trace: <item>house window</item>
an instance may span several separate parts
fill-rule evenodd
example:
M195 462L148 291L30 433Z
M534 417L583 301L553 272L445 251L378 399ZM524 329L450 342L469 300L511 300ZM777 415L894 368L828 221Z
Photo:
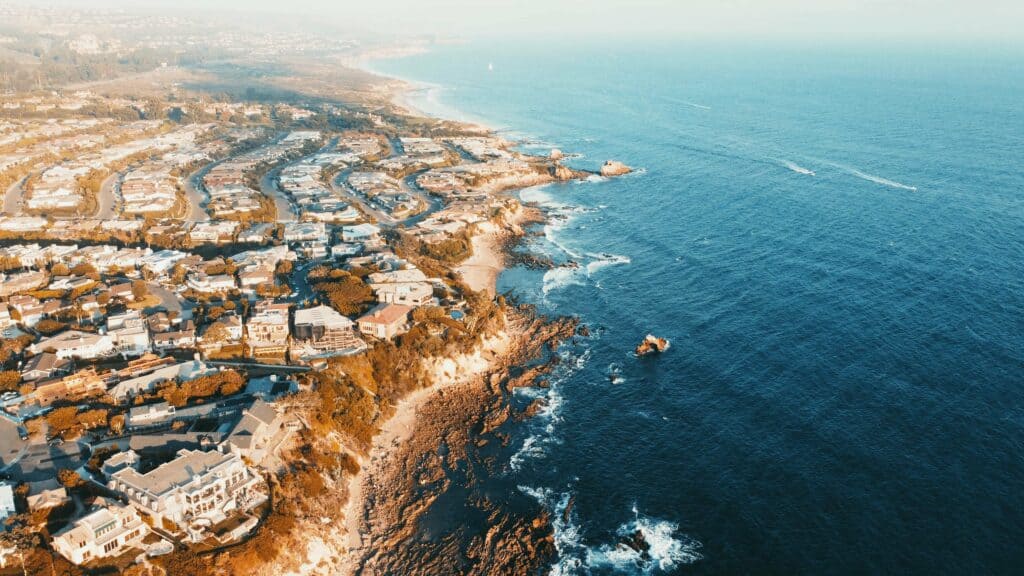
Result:
M116 540L106 543L103 548L104 552L105 553L109 553L114 550L118 547L118 544Z

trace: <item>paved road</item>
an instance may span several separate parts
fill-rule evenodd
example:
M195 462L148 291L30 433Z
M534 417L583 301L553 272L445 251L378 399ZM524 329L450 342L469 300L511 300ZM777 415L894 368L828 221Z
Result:
M27 176L9 186L5 192L3 209L5 214L12 215L16 215L20 213L24 192L24 186Z
M286 166L289 166L294 163L286 163L267 172L260 181L260 192L265 196L272 198L275 204L277 217L276 222L297 222L296 209L292 204L287 193L280 189L278 180L280 173Z
M12 420L4 416L0 416L0 470L4 470L9 466L15 463L23 456L28 444L22 440L18 431L19 425Z
M98 209L97 207L96 217L103 220L111 220L117 217L117 212L115 209L120 191L121 173L115 172L109 176L102 182L97 201Z
M184 179L184 183L187 199L189 203L189 212L186 219L192 221L207 221L211 219L205 208L205 204L207 200L206 194L201 188L201 181L204 175L220 162L212 162L205 165L188 176Z

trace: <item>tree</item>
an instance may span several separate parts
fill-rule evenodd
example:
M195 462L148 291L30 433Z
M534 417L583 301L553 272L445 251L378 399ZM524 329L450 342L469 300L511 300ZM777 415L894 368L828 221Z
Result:
M67 469L60 469L57 474L58 481L66 488L74 488L82 485L84 481L80 475L73 470Z
M333 308L343 315L354 315L362 312L371 303L375 301L372 289L357 277L340 270L335 270L331 272L332 281L321 282L314 285L314 289L323 295Z
M146 298L149 294L149 289L148 285L145 281L141 280L136 280L132 282L131 288L132 294L135 300L142 300Z
M106 425L108 418L108 411L105 409L90 409L77 414L77 420L80 425L86 429L90 429Z
M98 272L92 264L88 263L80 263L70 270L75 276L84 276L96 281L98 281L100 277Z
M20 372L11 370L13 371L6 371L0 372L0 392L17 391L21 378Z
M66 276L70 275L70 270L66 264L60 263L56 263L52 266L50 271L52 275L57 276Z
M61 322L47 318L38 322L35 327L37 331L46 336L52 335L65 329L67 325Z
M231 339L230 333L227 327L221 322L215 322L208 327L203 336L203 340L218 344L223 344Z
M109 422L109 426L111 433L115 435L119 435L123 433L125 424L125 415L119 414L110 418Z
M46 421L49 426L51 438L65 433L73 429L76 425L77 408L72 406L55 409L46 416Z

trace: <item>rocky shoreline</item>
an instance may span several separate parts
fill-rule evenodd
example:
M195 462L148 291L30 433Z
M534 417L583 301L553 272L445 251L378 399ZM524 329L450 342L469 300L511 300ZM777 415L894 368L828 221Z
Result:
M493 472L498 465L493 448L508 441L499 428L508 420L525 416L514 412L508 401L514 388L534 385L537 378L552 368L556 358L549 352L575 333L576 321L570 318L550 320L519 309L510 320L508 349L494 360L488 373L451 386L436 389L418 406L412 427L373 454L362 475L360 490L355 490L346 522L355 534L350 533L349 573L428 575L456 572L462 574L533 574L549 562L555 553L548 513L509 486L509 494L499 500L479 492L478 476ZM506 499L520 497L522 506L536 511L529 517L509 512Z
M538 316L530 306L515 308L507 307L506 331L498 336L502 345L485 347L486 366L468 370L459 361L431 387L416 392L399 403L393 416L383 425L359 473L352 477L344 510L344 552L339 572L356 575L397 574L420 576L453 573L472 575L509 574L538 574L556 555L549 514L532 498L521 493L510 480L502 494L483 493L479 478L487 474L489 490L495 490L494 474L501 465L496 452L510 441L501 425L531 417L542 407L535 403L517 412L510 403L514 388L534 385L557 363L556 347L575 334L577 321L569 318L550 319ZM546 216L536 206L522 205L472 238L475 256L457 268L471 289L495 294L495 280L505 265L547 266L519 248L529 225L543 222ZM480 190L494 196L533 186L589 177L595 173L569 169L555 160L547 173L491 181ZM408 112L402 92L418 89L400 80L392 85L392 103Z

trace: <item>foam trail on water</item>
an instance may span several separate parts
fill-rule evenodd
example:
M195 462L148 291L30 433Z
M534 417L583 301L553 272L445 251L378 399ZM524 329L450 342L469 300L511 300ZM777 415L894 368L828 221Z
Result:
M791 161L786 160L782 160L783 165L790 170L797 173L805 175L814 176L816 175L814 171L803 167Z
M711 110L713 107L686 100L674 98L664 98L667 100L675 103L684 105L690 107L703 110Z
M879 176L870 174L849 166L838 164L833 164L837 167L858 178L878 184L894 188L910 191L918 191L917 187L905 184Z

